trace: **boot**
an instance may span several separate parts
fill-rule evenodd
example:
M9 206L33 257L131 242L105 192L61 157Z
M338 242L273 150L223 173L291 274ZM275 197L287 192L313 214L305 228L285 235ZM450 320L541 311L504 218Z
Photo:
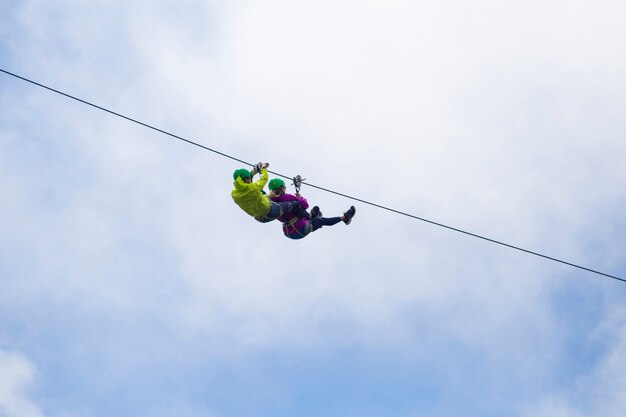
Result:
M353 217L354 217L356 210L354 206L352 206L345 212L344 213L344 220L343 220L346 225L350 224Z

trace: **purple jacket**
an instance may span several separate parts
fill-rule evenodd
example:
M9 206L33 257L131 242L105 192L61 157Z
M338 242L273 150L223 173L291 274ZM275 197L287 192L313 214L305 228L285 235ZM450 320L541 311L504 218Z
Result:
M308 220L303 218L300 218L290 227L285 226L284 223L288 222L298 216L294 213L290 213L279 217L278 220L283 223L283 230L287 235L293 228L300 229L305 226ZM290 194L285 193L279 196L272 198L272 201L277 202L299 201L303 209L307 209L309 206L307 201L304 197L300 197Z

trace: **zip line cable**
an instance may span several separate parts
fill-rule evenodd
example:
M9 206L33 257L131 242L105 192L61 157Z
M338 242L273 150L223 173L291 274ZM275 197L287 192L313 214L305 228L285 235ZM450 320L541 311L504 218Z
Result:
M424 218L352 196L302 181L302 183L314 188L384 210L424 222L469 236L549 260L582 270L626 283L626 279L546 255L497 240ZM134 123L153 130L189 144L241 163L247 165L255 165L183 137L174 134L140 121L71 95L0 68L0 72L71 99L108 113ZM288 179L293 179L291 177L268 170L269 173Z

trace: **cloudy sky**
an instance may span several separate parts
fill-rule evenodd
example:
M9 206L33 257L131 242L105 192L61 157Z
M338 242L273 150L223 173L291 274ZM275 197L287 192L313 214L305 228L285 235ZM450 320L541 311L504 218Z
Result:
M577 417L626 415L626 283L525 254L305 186L301 192L330 217L356 204L354 223L325 228L298 242L283 237L278 223L258 224L235 206L230 197L233 170L242 165L0 73L0 416L4 417L461 416ZM4 0L0 5L0 67L250 162L269 161L274 172L303 175L310 183L626 278L626 54L626 3L619 0L554 0L330 1Z

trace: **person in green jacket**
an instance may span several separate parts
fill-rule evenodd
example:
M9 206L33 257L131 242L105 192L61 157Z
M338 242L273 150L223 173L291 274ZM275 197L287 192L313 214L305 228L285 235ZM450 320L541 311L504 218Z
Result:
M259 163L254 167L252 171L242 168L235 170L233 174L234 182L234 188L231 193L234 202L244 211L258 221L264 223L272 221L283 215L290 213L297 213L298 217L310 218L309 214L301 205L299 201L278 202L272 202L265 194L263 189L268 180L267 163ZM262 176L256 182L252 182L253 176L258 173Z

